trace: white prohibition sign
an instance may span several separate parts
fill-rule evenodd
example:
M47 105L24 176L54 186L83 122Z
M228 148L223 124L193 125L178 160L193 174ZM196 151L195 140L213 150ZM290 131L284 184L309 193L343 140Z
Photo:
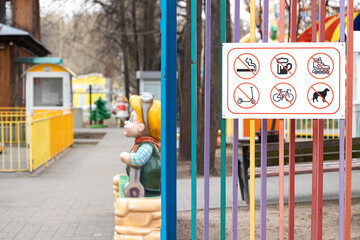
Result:
M334 99L334 92L332 88L328 84L319 82L313 85L309 88L307 96L308 96L308 100L311 106L318 109L322 109L326 108L330 106Z
M297 96L297 94L295 88L291 85L287 83L283 83L276 84L272 89L270 93L270 98L272 102L277 108L284 109L290 108L295 103Z
M247 82L239 85L235 88L234 93L234 100L238 106L245 109L249 109L254 107L259 101L260 97L260 93L258 89L254 84L248 83Z
M317 53L313 55L312 55L308 61L308 63L307 67L309 72L311 76L317 79L324 79L330 76L332 73L334 69L334 62L333 60L328 54L324 53Z
M243 79L250 79L255 77L258 73L260 69L260 65L259 61L255 55L249 53L245 53L240 55L235 59L234 64L234 68L235 74L239 77Z
M287 79L291 77L295 74L297 67L296 61L294 57L291 55L287 53L279 53L272 59L270 65L271 71L275 77L279 78L280 79Z

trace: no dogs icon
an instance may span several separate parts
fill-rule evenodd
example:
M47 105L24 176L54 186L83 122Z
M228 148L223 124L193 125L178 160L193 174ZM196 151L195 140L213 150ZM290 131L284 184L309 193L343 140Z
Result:
M308 100L311 105L315 108L319 109L323 109L329 107L333 101L334 97L334 92L332 88L327 84L323 83L316 83L309 88L308 93Z

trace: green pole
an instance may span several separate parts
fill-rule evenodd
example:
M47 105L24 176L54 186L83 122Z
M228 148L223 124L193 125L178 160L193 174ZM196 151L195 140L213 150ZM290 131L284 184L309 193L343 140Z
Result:
M220 231L221 236L221 240L225 240L225 234L226 212L226 120L222 118L221 121L221 233ZM221 37L221 45L226 42L226 4L225 0L221 0L220 5L220 23L221 31L220 29ZM221 59L220 57L221 63L221 78L222 76L222 45L221 48L221 55L220 53ZM222 83L221 85L221 102L222 100ZM222 105L221 107L221 118L222 116Z
M191 61L191 100L192 98L191 105L191 239L196 240L196 223L197 201L197 146L197 61L197 29L196 25L197 23L196 4L197 0L191 0Z

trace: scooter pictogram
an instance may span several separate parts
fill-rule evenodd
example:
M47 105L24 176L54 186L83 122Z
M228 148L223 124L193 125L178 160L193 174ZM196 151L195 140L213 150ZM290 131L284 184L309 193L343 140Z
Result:
M238 104L241 104L245 102L249 102L253 104L257 103L256 102L255 98L254 100L253 91L253 87L249 87L251 88L251 98L248 100L243 100L243 99L239 97L237 101Z

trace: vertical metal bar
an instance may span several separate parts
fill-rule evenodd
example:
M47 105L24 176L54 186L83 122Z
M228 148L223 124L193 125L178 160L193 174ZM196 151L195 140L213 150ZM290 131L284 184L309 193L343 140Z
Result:
M209 170L210 154L209 156L210 150L210 94L211 72L211 0L206 0L205 4L206 12L205 37L205 116L204 122L205 120L204 127L204 238L205 240L209 239Z
M3 151L1 155L2 155L2 170L5 170L5 158L4 160L5 154L4 152L5 148L4 150L5 145L4 138L4 121L1 121L1 143L3 148L2 151Z
M225 240L226 228L226 119L221 118L221 123L221 223L220 232L221 240ZM226 0L221 0L220 5L220 24L221 52L220 56L222 56L222 43L226 42ZM221 101L222 99L222 83L221 85ZM221 62L221 77L222 75L222 60ZM221 117L222 115L222 106L221 108Z
M191 239L196 240L196 229L197 195L197 133L197 63L197 17L196 0L191 0L191 63L191 118Z
M250 240L254 240L255 238L255 121L254 119L250 119ZM250 42L255 42L255 10L256 12L255 0L250 0Z
M267 119L261 119L261 137L262 135L261 142L261 189L260 218L261 218L260 223L260 239L265 240L266 238L266 216L267 194ZM268 31L269 31L268 27L269 5L269 1L264 0L263 3L263 42L266 43L268 42Z
M177 106L176 101L177 91L176 87L177 83L176 76L176 45L176 18L177 0L161 0L161 7L162 16L161 21L161 100L162 104L161 111L161 134L162 146L161 157L162 161L161 170L161 192L162 196L161 201L162 206L161 211L162 216L161 223L161 239L176 239L176 224L177 220L176 213L176 159L176 106Z
M255 121L254 119L250 119L250 240L255 240Z
M294 240L294 222L295 214L294 210L295 204L294 198L295 200L295 120L291 118L290 122L289 147L289 195L288 199L289 209L289 222L288 239Z
M21 123L17 122L17 135L18 151L18 170L22 169L21 168L20 159L20 124Z
M311 239L316 239L317 228L316 224L317 216L316 212L317 204L317 182L318 176L317 178L318 172L318 155L319 133L319 120L314 118L313 123L314 121L313 128L313 153L312 174L312 199L311 220Z
M9 124L9 139L10 155L10 170L13 170L12 153L12 122L10 119Z
M233 119L233 150L232 148L233 154L232 172L233 188L233 194L232 215L232 239L235 240L237 239L237 218L238 196L238 119ZM240 38L239 25L240 21L240 0L235 0L234 19L234 42L239 42Z
M290 126L289 147L289 224L288 229L289 227L288 236L289 234L288 240L294 240L294 223L295 213L294 209L295 205L294 206L295 196L295 120L291 118L290 122ZM297 36L297 30L296 32L297 24L297 0L293 0L291 3L291 42L296 42Z
M318 127L319 127L317 119L313 119L313 151L312 172L312 193L311 224L311 239L316 239L316 222L317 192L317 179L318 169L317 171L318 163L317 165L318 159L318 145L319 139L318 131L319 133ZM317 1L312 1L311 5L312 21L312 42L316 42L317 40Z
M339 128L339 240L344 240L344 205L345 183L345 158L344 160L345 154L345 146L344 148L345 142L345 121L344 119L340 119ZM345 0L340 0L340 42L345 42Z
M347 66L346 81L347 79L346 88L346 142L345 161L346 165L345 170L346 175L345 178L345 222L345 226L344 233L345 231L344 239L350 239L351 225L351 194L352 160L352 125L353 103L352 101L353 97L353 27L354 23L353 14L354 10L353 1L348 0L347 10L348 8L347 31Z
M284 119L279 119L279 240L283 240L284 238L284 129L285 131L284 124ZM280 42L284 42L285 24L285 0L280 0L280 12L279 33L279 38Z
M26 152L26 165L27 169L31 171L29 168L29 146L28 131L27 117L25 113L22 114L25 114L24 122L25 126L25 136Z

